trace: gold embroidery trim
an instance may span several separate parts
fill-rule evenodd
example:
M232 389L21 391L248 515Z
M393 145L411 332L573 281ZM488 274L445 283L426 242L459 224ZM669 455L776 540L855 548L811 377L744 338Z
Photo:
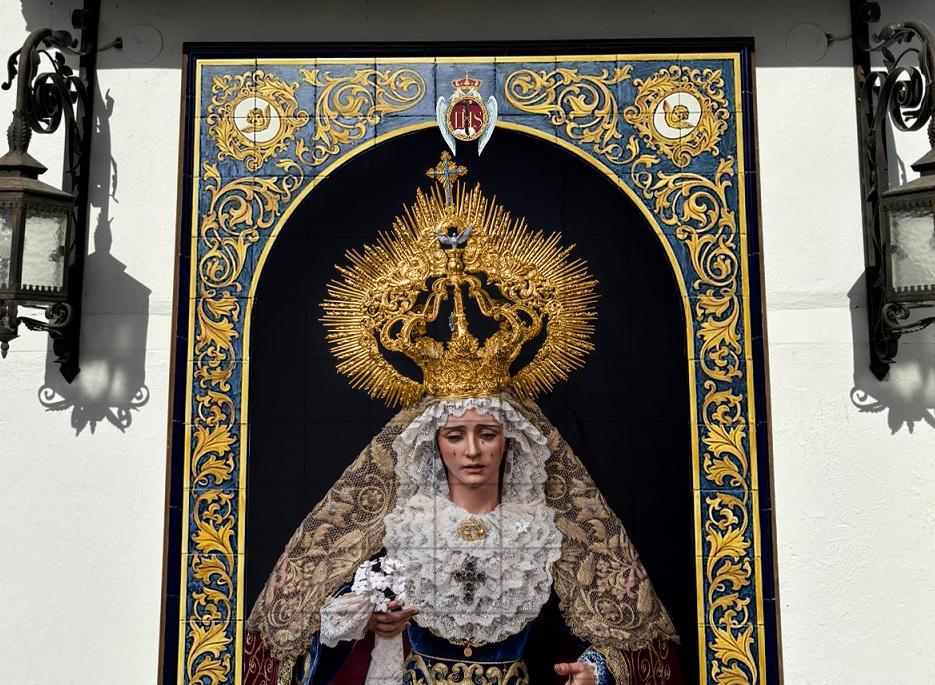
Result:
M523 660L499 662L461 661L446 659L438 659L422 655L417 652L412 652L406 661L404 667L404 681L408 675L412 685L451 685L467 683L474 685L528 685L529 679L527 668ZM431 666L426 665L425 658L433 662Z

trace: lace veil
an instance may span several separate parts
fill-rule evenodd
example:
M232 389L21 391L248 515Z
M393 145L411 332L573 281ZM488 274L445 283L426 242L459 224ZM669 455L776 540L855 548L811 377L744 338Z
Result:
M403 501L416 494L449 496L447 476L435 445L436 432L447 420L450 415L461 416L471 407L479 413L494 417L501 426L510 442L503 474L501 500L506 503L531 503L543 499L543 487L547 478L545 463L549 456L545 438L538 429L500 396L449 400L439 400L430 404L394 441L392 445L397 459L396 474L398 479L397 500Z
M462 414L470 405L498 419L511 441L503 481L503 502L528 503L542 499L555 513L555 523L562 535L561 554L551 570L563 617L573 633L603 654L619 683L628 681L626 652L647 648L654 639L678 641L669 616L661 604L623 526L569 446L532 400L520 401L508 392L493 397L449 401L429 398L398 413L368 445L297 528L257 600L246 625L248 633L256 633L280 664L280 673L290 672L295 660L306 652L319 625L321 606L352 576L357 566L383 547L384 519L403 501L430 485L435 494L447 494L447 481L434 445L434 431L445 422L449 413Z

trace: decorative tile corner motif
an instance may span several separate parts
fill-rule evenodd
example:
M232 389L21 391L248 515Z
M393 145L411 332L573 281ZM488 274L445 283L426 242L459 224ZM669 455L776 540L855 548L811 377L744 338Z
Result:
M634 103L623 110L623 119L635 127L646 144L668 157L676 166L683 168L689 165L692 159L705 152L719 156L718 142L728 127L730 111L724 90L724 80L720 69L702 69L673 65L658 71L647 79L635 79L632 84L638 89Z
M578 69L562 67L551 71L522 69L510 73L504 83L504 92L508 102L518 109L527 113L546 115L552 124L564 127L565 135L584 146L590 146L595 154L614 164L625 163L623 146L618 142L623 137L618 127L619 113L617 98L611 88L629 79L632 68L627 64L610 70L604 69L598 74L581 74Z
M311 148L301 139L296 141L296 158L307 166L319 166L341 151L341 145L355 142L364 138L369 128L374 127L387 115L402 112L417 106L426 94L426 85L422 75L413 69L403 68L394 70L358 69L351 76L332 77L330 72L317 69L300 69L305 83L321 89L317 96Z
M217 159L222 160L227 157L243 161L247 170L256 171L269 159L285 149L297 130L309 122L309 113L299 109L294 93L299 84L285 82L273 74L251 69L241 74L216 76L212 80L211 90L212 96L207 111L208 134L216 143L218 150Z

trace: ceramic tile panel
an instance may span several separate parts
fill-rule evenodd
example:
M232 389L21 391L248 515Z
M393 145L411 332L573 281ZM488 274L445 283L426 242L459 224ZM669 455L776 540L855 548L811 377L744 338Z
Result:
M752 151L743 145L741 125L750 128L739 97L751 87L737 82L748 53L680 53L676 45L659 53L550 55L548 50L488 57L409 57L391 54L349 58L308 54L277 57L275 48L240 59L191 57L197 75L193 97L191 168L184 175L196 196L184 209L181 263L189 264L190 294L179 307L181 337L173 436L174 460L183 495L177 510L182 576L179 580L180 636L179 682L196 684L207 672L214 683L241 683L238 648L243 638L244 513L248 479L254 487L281 489L282 516L301 518L330 480L300 487L289 479L309 466L294 456L281 459L282 472L248 475L247 422L282 426L281 446L334 448L325 429L349 418L315 409L317 422L309 422L308 387L335 393L342 381L328 377L332 364L310 341L322 331L302 302L320 294L320 284L308 282L303 293L274 293L267 302L254 300L257 282L273 249L333 252L335 262L370 229L348 225L338 237L310 226L288 236L280 230L296 207L354 159L357 177L342 177L342 184L368 180L367 152L401 134L436 128L469 88L476 88L475 115L496 127L487 143L497 145L497 129L519 131L564 149L596 169L637 207L671 265L685 315L683 364L691 391L691 467L699 628L701 635L697 669L704 683L716 683L724 673L736 674L732 682L775 682L775 672L763 672L766 625L762 600L773 601L772 574L765 588L757 571L766 561L758 493L767 488L756 460L765 458L765 424L752 440L753 403L763 381L762 359L750 352L760 333L746 323L760 315L759 270L748 267L746 216L756 214ZM290 316L306 316L305 337L268 343L251 358L246 323L255 306L267 328ZM249 408L250 365L286 382L279 406ZM632 374L653 355L632 340L620 348L601 351L598 364ZM665 397L648 394L637 415L654 426L672 414ZM384 421L362 393L357 417L368 426ZM601 267L613 275L628 265L609 257ZM476 139L455 142L458 151L477 146ZM651 453L652 440L640 440L639 453ZM593 420L617 421L613 412ZM608 239L595 228L595 241Z

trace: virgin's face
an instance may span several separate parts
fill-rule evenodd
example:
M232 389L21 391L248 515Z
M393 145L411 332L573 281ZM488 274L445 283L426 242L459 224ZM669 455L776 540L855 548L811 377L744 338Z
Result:
M449 416L447 423L438 430L437 440L440 454L448 473L449 484L459 484L474 488L499 484L500 466L506 451L507 440L502 427L492 416L479 414L473 409L468 409L462 417Z

